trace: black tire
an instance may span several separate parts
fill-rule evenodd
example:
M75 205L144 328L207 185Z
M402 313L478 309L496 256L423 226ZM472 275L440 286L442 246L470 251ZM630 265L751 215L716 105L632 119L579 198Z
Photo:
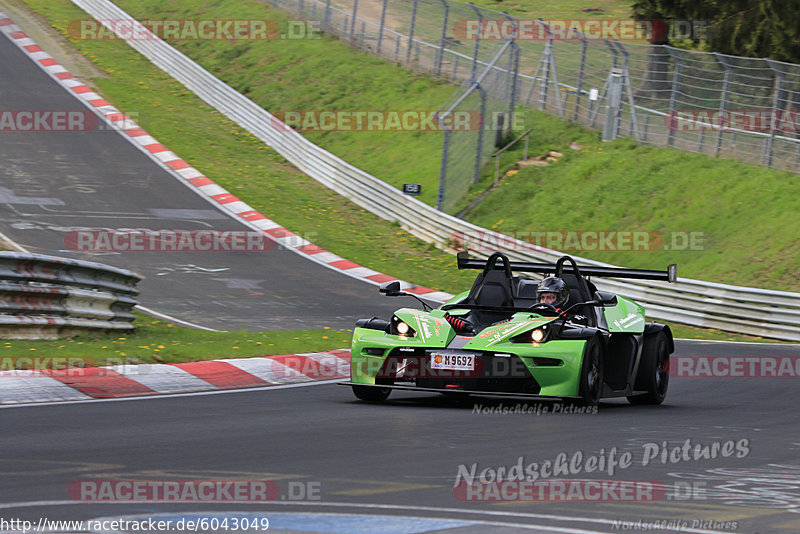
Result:
M579 382L579 395L578 404L585 406L597 406L602 395L604 380L604 361L602 344L597 337L593 337L586 341L584 351Z
M641 404L658 405L662 403L666 397L669 381L669 375L668 371L669 365L668 340L664 331L660 331L654 334L645 337L642 352L642 357L636 379L634 389L646 391L646 393L626 397L631 404Z
M359 400L370 402L382 402L386 400L391 393L391 388L380 388L374 387L353 385L352 388L354 394Z

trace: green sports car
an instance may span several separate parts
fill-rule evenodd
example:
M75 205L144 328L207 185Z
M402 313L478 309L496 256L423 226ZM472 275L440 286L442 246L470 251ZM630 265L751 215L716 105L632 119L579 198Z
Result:
M563 255L555 264L516 262L498 251L485 260L471 259L463 252L458 255L458 269L481 269L472 287L434 310L413 294L401 291L399 281L384 283L379 290L388 296L413 296L422 302L423 309L401 308L388 321L377 318L361 319L356 323L351 350L351 382L346 382L359 400L377 402L386 400L393 389L459 394L560 398L595 407L601 398L625 396L633 404L660 404L667 394L669 355L675 350L669 326L645 321L645 308L633 301L598 290L588 276L676 281L676 265L664 271L588 266L580 268L572 258ZM540 282L513 272L549 275Z

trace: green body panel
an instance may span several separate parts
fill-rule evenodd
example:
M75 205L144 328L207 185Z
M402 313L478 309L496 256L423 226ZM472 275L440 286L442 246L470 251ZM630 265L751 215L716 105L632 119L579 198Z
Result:
M511 321L486 328L463 346L463 350L477 350L513 354L519 357L541 387L540 394L544 396L577 396L578 384L586 340L554 340L541 343L527 343L511 342L510 338L550 323L555 319L551 317L541 317L535 314L521 312L514 315ZM427 312L405 308L397 311L395 315L414 329L418 335L411 337L387 334L382 331L363 328L355 328L351 353L351 382L374 385L375 378L389 353L397 347L445 348L457 334L444 318L444 311L438 310ZM536 366L533 358L548 358L560 360L563 364L556 366ZM382 349L382 355L367 354L365 349Z
M541 387L540 395L547 396L576 396L578 392L579 377L582 364L585 340L555 340L540 344L506 343L496 345L491 348L496 352L507 352L515 354L521 359ZM559 359L564 363L559 366L535 366L533 357Z
M603 308L603 312L607 322L610 333L643 333L645 325L645 311L642 306L630 300L621 297L617 297L617 306Z
M469 293L469 291L465 291L461 293L454 296L449 300L442 305L445 305L451 304L459 302L467 297Z

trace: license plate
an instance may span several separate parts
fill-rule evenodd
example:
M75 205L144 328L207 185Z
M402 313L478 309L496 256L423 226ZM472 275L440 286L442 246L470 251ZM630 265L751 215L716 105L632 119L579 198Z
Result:
M436 352L430 354L431 360L431 369L455 370L473 371L475 367L475 354L434 353Z

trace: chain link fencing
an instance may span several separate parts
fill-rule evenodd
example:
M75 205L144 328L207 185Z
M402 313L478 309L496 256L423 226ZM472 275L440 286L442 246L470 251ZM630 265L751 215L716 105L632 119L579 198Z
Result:
M484 119L481 129L445 131L438 207L448 212L459 201L491 156L493 144L512 127L513 118L503 115L520 106L542 110L601 131L603 140L632 136L639 142L720 156L800 173L800 65L713 53L689 51L667 46L614 41L584 34L577 29L551 28L547 22L515 19L504 13L450 0L271 0L271 6L321 23L322 29L372 53L413 70L449 79L462 87L442 108L442 117L452 117L459 111L477 113ZM492 34L490 28L506 28Z

